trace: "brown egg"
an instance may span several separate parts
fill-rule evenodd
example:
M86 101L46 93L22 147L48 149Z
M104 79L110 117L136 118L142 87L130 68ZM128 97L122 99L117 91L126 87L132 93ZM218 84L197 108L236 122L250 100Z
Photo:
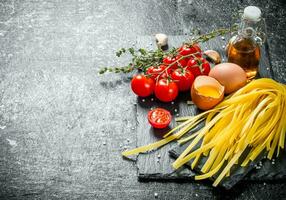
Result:
M207 76L198 76L195 80L192 86L191 91L191 95L193 103L199 108L203 110L207 110L212 108L222 101L224 97L224 86L223 86L215 79L211 77Z
M210 70L209 76L214 78L220 82L225 88L225 93L228 94L233 92L239 89L245 85L246 85L247 81L247 77L245 72L239 65L232 63L222 63L217 65Z

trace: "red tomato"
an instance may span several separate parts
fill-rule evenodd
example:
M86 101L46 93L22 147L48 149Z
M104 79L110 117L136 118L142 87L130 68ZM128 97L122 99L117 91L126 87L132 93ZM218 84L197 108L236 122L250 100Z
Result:
M168 71L161 74L159 78L159 80L162 79L166 79L170 77L171 73L172 72L168 70Z
M155 86L155 95L160 101L165 102L169 102L174 100L178 95L178 87L176 83L165 79L162 79L158 81L158 82Z
M190 90L191 87L193 83L194 79L194 75L188 70L180 69L176 69L172 74L172 80L174 80L177 84L180 92L181 91L185 91Z
M197 52L202 52L202 51L199 45L198 44L194 44L193 46L194 50L195 48Z
M171 69L169 67L166 71L166 67L165 65L161 65L159 66L152 66L147 69L146 74L147 75L151 77L155 82L157 80L155 79L159 76L160 76L159 79L167 78L171 73Z
M198 53L200 53L193 56L197 56L201 55L201 50L198 44L195 44L191 46L192 47L185 45L181 46L178 51L179 51L179 54L183 56L189 55L191 54Z
M177 59L179 64L178 65L178 66L183 68L186 67L189 60L189 58L185 58L181 59L181 57L183 56L179 55L175 57L177 58L175 59Z
M208 75L210 71L211 67L210 69L210 66L209 62L205 60L206 61L202 64L203 74L204 75Z
M148 75L154 80L156 79L158 75L164 71L166 67L165 65L161 65L159 66L152 66L147 69L146 74Z
M206 59L202 58L194 58L196 59L191 59L188 61L187 68L192 74L196 77L200 75L208 75L210 71L210 65Z
M148 120L151 125L155 128L164 128L168 126L170 124L172 117L169 111L166 110L162 108L157 108L148 112Z
M153 94L155 84L153 79L147 77L143 75L139 74L140 75L135 75L131 81L131 87L133 92L137 95L141 97L146 97L151 95L152 94Z
M164 57L163 60L163 64L168 65L166 66L171 65L170 69L171 68L173 70L174 70L178 68L178 64L176 62L177 58L176 60L176 57L168 56L166 57Z

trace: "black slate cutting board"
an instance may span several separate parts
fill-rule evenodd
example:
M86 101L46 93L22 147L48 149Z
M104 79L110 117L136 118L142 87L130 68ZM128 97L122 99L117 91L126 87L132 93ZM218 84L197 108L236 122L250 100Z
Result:
M272 160L265 159L266 155L265 152L260 155L254 161L249 163L248 167L239 167L239 165L243 161L247 154L245 152L242 156L242 159L240 159L238 165L234 165L231 170L231 176L224 178L220 184L223 188L229 189L233 187L237 183L242 180L269 181L282 179L286 177L286 170L284 169L286 165L285 153L279 155L279 157ZM169 152L172 157L177 158L184 150L190 144L188 143L181 146L178 146L170 150ZM200 174L200 170L207 159L207 157L202 157L197 165L194 170L189 170L197 175ZM213 180L217 178L217 174L211 178ZM190 169L191 162L187 163L187 165Z
M157 180L167 180L171 179L178 180L176 179L192 180L197 173L185 167L177 171L172 170L171 164L174 160L169 155L169 151L172 156L175 157L186 147L179 147L175 141L157 150L147 153L139 154L137 158L138 177L140 181ZM142 98L137 98L137 120L138 124L137 129L137 146L146 145L159 140L167 130L156 130L150 127L147 121L147 114L150 109L158 107L162 107L170 111L173 116L197 115L200 111L193 105L186 105L187 100L190 100L190 96L187 92L186 94L180 94L176 101L169 103L164 103L157 101L154 97ZM229 188L233 186L237 181L242 179L247 180L257 180L261 181L282 179L286 177L286 169L282 166L286 166L286 159L282 156L276 159L275 165L273 165L271 161L266 161L259 170L253 170L245 176L253 167L255 163L254 163L246 170L238 176L231 176L235 177L235 181L231 180L224 187ZM259 72L261 77L270 77L274 79L269 60L267 43L262 49L262 58L260 62L260 67ZM210 49L218 50L222 56L224 62L226 60L224 48L228 40L220 37L219 37L201 45L203 50ZM151 49L156 48L153 36L143 36L138 38L136 46ZM169 46L179 46L182 42L186 40L187 36L169 36ZM174 121L170 126L170 127L174 127Z

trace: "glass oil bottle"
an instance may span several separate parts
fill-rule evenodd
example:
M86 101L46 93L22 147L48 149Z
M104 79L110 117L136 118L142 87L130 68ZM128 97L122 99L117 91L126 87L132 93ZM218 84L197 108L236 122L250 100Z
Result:
M249 80L255 77L258 71L260 56L261 58L261 52L260 47L263 43L262 38L257 35L261 35L261 29L263 28L261 22L261 13L260 9L254 6L247 6L244 10L240 24L238 28L238 33L230 39L229 44L228 42L227 48L228 62L237 64L242 67L245 71Z

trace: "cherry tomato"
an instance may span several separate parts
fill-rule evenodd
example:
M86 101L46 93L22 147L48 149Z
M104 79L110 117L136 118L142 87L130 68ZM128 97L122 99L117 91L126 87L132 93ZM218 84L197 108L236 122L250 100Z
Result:
M195 77L196 77L200 75L208 75L210 71L210 65L206 59L202 58L192 58L188 61L187 68Z
M143 75L139 74L140 75L135 75L131 81L131 87L133 92L137 95L141 97L146 97L151 95L152 94L153 94L155 84L154 80Z
M168 77L168 74L171 74L171 69L169 68L165 71L167 72L163 72L166 68L166 66L165 65L161 65L159 66L152 66L147 69L146 74L150 76L155 82L157 80L155 79L159 76L160 76L159 79L166 78Z
M165 102L169 102L174 100L178 95L178 87L176 83L168 80L166 79L162 79L158 81L158 82L155 86L155 95L160 101Z
M172 117L169 111L166 110L162 108L157 108L148 112L148 120L151 125L155 128L164 128L168 126L170 124Z
M202 51L199 45L197 44L195 44L192 46L195 50L196 48L196 51L201 53Z
M176 56L172 57L174 56L166 56L168 57L164 57L163 60L163 64L167 65L167 66L171 64L172 64L170 68L170 69L174 70L178 68L178 66L176 62L177 58L176 60Z
M160 75L159 80L162 79L168 79L171 75L172 72L168 70L167 72L164 72Z
M180 55L184 56L197 53L199 53L194 56L197 56L201 54L201 50L198 44L195 44L191 46L184 45L179 48L179 50L178 50Z
M152 66L147 69L146 74L150 76L153 80L155 80L157 76L165 70L166 66L164 65L160 65L158 66Z
M189 58L185 58L181 59L181 57L183 56L180 55L176 56L176 60L177 58L179 65L178 63L178 67L182 67L182 68L186 67L189 60Z
M203 74L204 75L208 75L210 71L211 67L210 69L210 66L209 62L205 60L206 61L202 64Z
M194 79L194 75L188 70L180 69L176 69L172 74L172 80L174 80L177 84L180 92L181 91L185 91L190 90L191 87L193 83Z

